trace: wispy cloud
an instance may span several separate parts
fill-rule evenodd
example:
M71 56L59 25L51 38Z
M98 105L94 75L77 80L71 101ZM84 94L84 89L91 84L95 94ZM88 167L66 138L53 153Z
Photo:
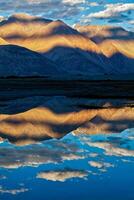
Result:
M97 5L97 9L90 9L89 12L86 12L82 15L80 20L82 24L88 24L92 23L103 24L108 24L117 25L117 24L124 27L125 28L132 27L132 24L129 24L128 21L132 20L134 16L134 3L127 3L127 1L124 3L121 2L117 3L113 3L107 4L103 2L103 4L99 4ZM94 3L93 5L95 5Z
M80 151L79 153L79 147L74 143L73 142L71 143L65 140L64 142L60 141L52 140L53 141L48 141L47 144L41 145L35 145L33 149L32 145L29 147L18 148L14 149L12 145L10 148L2 147L0 149L0 154L2 155L0 158L0 167L3 168L9 168L13 169L25 166L38 166L42 164L55 163L60 163L66 160L73 160L84 159L86 155L82 155Z
M108 24L109 23L114 23L114 24L123 22L125 20L126 25L132 26L132 24L130 24L126 21L132 19L134 15L134 3L131 2L133 1L128 0L124 1L124 0L116 2L115 0L111 1L99 0L95 1L91 0L20 0L22 1L14 0L1 0L0 3L1 14L5 16L10 15L16 12L25 12L30 14L42 16L46 18L56 19L60 19L64 20L72 25L80 22L84 24L97 22L94 20L98 20L97 23L104 24L106 19ZM112 3L107 3L109 2L114 2Z
M109 4L105 5L105 9L101 11L93 13L91 13L86 17L93 18L102 18L100 19L104 18L119 17L120 17L120 15L124 12L128 12L134 10L134 3L128 3L130 4L126 3L124 4L120 3L116 3L118 4Z
M112 143L113 142L109 140L109 141L107 140L102 142L98 141L93 141L95 142L90 141L86 140L88 141L85 141L89 146L99 148L104 150L104 154L110 156L126 157L134 157L134 152L133 148L131 151L131 149L123 148L121 145L123 142L124 144L126 139L123 139L119 140L121 139L117 137L117 139L114 139L116 140ZM128 140L126 143L127 145ZM117 144L116 142L117 140Z
M8 14L8 13L21 12L26 12L32 14L41 15L48 18L56 18L54 19L62 18L67 19L75 16L81 12L82 8L86 2L86 0L73 0L75 1L69 0L58 0L52 1L54 0L23 0L19 1L15 0L7 0L6 2L3 0L0 3L0 7L2 11ZM59 11L60 9L60 13Z
M29 190L27 188L13 189L9 189L3 188L1 185L0 188L0 193L2 194L6 194L17 195L17 194L26 192Z
M114 165L110 163L102 162L94 161L90 161L88 162L90 166L98 168L105 168L114 167Z
M130 20L128 23L132 25L134 25L134 20Z
M95 7L101 5L97 2L89 2L88 5L92 7Z

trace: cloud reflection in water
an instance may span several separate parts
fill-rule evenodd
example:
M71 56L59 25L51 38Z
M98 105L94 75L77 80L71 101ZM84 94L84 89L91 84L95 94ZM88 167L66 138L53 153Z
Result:
M89 188L92 187L92 183L95 181L97 184L97 180L105 180L112 174L113 180L116 173L120 168L124 167L125 171L129 165L129 169L133 168L134 158L134 134L133 130L127 130L119 134L103 135L75 135L71 133L60 140L52 139L41 143L24 146L22 147L16 146L5 141L0 146L0 172L1 176L0 183L0 196L4 197L6 194L15 196L20 194L24 200L23 195L33 192L34 194L34 187L38 187L38 191L43 192L43 189L41 189L44 185L50 189L50 183L57 184L64 184L64 190L66 191L68 187L68 184L79 183L82 188L87 182ZM13 189L13 185L10 189L10 185L12 178L19 177L14 186L14 188L18 188L21 186L20 183L23 183L23 188L17 189ZM120 179L123 174L120 170ZM120 183L122 188L124 183ZM103 181L99 182L103 185ZM86 189L85 193L89 192ZM50 195L49 191L47 195ZM57 197L59 195L56 193ZM78 184L76 184L78 188ZM79 193L79 189L77 192Z

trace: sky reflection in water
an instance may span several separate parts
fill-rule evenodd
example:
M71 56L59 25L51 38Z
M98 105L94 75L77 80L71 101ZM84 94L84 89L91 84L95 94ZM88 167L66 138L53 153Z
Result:
M118 199L127 200L134 200L134 189L133 191L134 179L134 129L124 131L120 134L104 135L93 135L95 136L82 135L76 136L71 133L60 140L53 139L38 144L20 147L15 146L6 142L0 144L0 199L3 200L18 199L22 200L27 199L37 199L44 200L62 199L66 200L70 199L87 200L91 199L93 200L104 199L114 200Z

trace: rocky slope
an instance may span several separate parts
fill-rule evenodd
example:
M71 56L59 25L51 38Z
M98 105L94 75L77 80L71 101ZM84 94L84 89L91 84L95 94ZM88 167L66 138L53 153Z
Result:
M24 14L16 14L1 22L0 23L0 37L10 44L22 46L24 47L42 54L54 62L55 62L58 67L58 70L74 76L81 75L91 76L98 75L109 75L130 74L134 73L134 34L123 29L118 27L92 26L83 26L77 25L74 29L63 22L59 20L55 21L50 20L39 17L31 16Z
M14 45L10 45L6 44L7 45L0 45L0 77L15 76L50 76L55 74L55 72L58 73L57 66L50 61L46 58L38 53L27 49L26 48Z

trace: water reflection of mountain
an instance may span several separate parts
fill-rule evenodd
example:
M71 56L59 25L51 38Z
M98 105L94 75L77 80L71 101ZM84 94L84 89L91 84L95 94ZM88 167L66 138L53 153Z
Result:
M90 134L105 133L113 133L120 132L128 128L134 128L133 118L134 119L133 100L107 99L97 99L75 98L69 98L60 96L54 97L50 97L36 96L32 97L1 102L0 113L0 134L1 138L9 139L11 141L19 144L30 143L34 141L38 141L46 139L55 138L60 138L70 132L74 131L74 133L86 133Z

